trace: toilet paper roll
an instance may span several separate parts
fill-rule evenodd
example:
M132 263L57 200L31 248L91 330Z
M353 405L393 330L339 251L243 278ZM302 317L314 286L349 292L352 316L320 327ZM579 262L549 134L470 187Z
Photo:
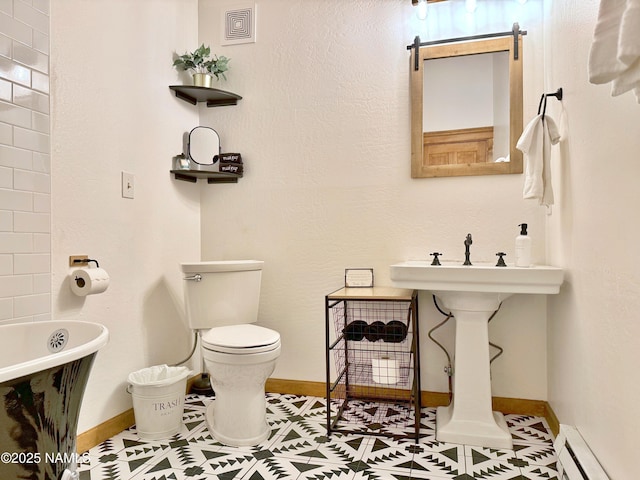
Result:
M394 384L398 383L399 369L398 362L391 356L383 356L380 358L376 358L372 359L372 378L375 383L384 384Z
M72 271L70 275L70 286L73 293L78 296L83 296L102 293L108 288L110 279L108 274L103 268L79 268Z

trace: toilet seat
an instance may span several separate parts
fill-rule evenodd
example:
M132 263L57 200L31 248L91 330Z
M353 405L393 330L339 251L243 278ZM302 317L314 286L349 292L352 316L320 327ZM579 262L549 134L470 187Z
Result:
M202 335L202 347L206 350L223 353L239 355L247 355L271 351L280 347L280 335L277 331L251 324L243 324L239 325L232 325L212 328Z

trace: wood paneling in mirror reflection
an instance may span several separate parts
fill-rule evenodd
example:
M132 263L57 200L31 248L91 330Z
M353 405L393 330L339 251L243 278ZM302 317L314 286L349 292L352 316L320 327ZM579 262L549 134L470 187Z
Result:
M493 162L493 126L485 127L429 132L424 132L423 155L423 164L433 166L444 165L482 163Z

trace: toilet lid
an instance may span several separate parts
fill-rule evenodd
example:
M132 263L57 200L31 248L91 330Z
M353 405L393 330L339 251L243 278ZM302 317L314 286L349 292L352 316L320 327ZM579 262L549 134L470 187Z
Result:
M243 324L239 325L235 325L212 328L202 335L203 348L211 350L239 354L257 353L272 350L280 344L280 336L278 332L267 328L251 324Z

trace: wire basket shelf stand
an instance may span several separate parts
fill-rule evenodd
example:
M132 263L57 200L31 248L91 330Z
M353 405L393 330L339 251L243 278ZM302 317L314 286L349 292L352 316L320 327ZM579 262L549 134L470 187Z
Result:
M420 376L417 291L387 287L353 288L345 287L325 296L327 431L329 436L334 432L367 434L403 438L418 438L420 426Z

